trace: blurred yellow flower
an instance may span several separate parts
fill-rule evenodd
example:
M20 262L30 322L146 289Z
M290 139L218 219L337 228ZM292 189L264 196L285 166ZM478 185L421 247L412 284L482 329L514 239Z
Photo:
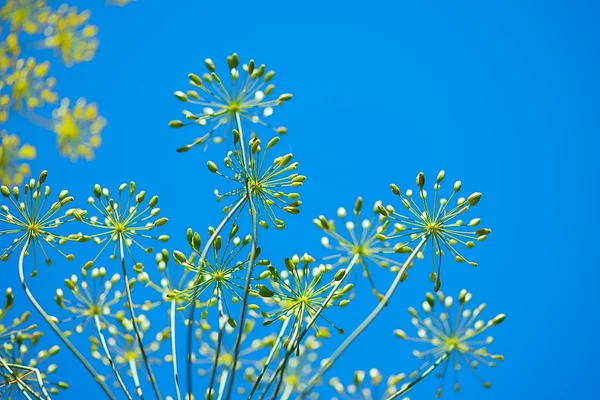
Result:
M107 0L106 3L108 5L124 6L136 0Z
M26 59L18 59L13 67L9 69L4 79L4 83L9 89L9 96L15 109L19 111L24 108L31 109L41 107L47 103L51 104L56 102L57 98L57 94L52 91L56 83L55 77L47 77L50 65L48 61L38 64L33 57ZM1 100L6 96L0 97L0 113L7 112L6 107L6 100ZM2 114L0 114L0 119L2 119Z
M62 100L59 108L55 109L53 113L53 129L57 136L57 143L61 155L65 156L69 156L72 161L76 161L80 156L89 161L94 158L94 149L98 148L101 144L101 132L107 122L105 118L101 117L98 113L97 106L93 103L87 104L85 98L80 98L75 103L73 109L69 108L71 100L67 99Z
M36 156L36 149L32 145L26 144L20 146L20 141L19 137L13 134L7 134L4 130L0 132L1 143L0 141L0 182L5 185L9 185L14 184L18 185L22 184L24 178L29 176L30 172L30 167L24 160L34 160Z
M0 10L0 21L10 23L10 27L11 31L23 31L29 34L33 34L38 32L47 19L49 11L48 7L46 5L46 0L8 0L4 6Z
M99 44L99 40L96 37L98 30L97 26L87 24L91 13L88 10L78 13L76 7L70 7L66 4L62 4L55 13L50 14L48 18L48 25L44 31L45 38L44 45L47 48L52 48L61 54L62 61L65 65L70 66L76 63L88 61L92 59Z

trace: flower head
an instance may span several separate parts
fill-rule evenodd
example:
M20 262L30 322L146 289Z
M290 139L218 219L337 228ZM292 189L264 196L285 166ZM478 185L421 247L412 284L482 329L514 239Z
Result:
M283 373L282 386L282 398L291 395L298 395L303 391L313 375L317 370L319 358L316 350L318 350L323 345L312 335L307 337L303 343L299 347L299 351L297 356L290 358ZM318 399L318 394L313 392L308 397L308 399Z
M154 250L150 247L146 248L139 241L143 239L150 239L165 242L170 238L166 235L152 236L146 233L167 223L168 219L163 217L157 218L160 211L156 206L159 200L158 196L153 196L145 205L146 191L136 192L136 182L124 183L119 186L117 200L110 197L109 190L97 184L94 187L94 196L88 198L88 202L100 215L89 217L86 211L80 210L74 214L78 220L101 232L85 237L92 240L103 247L94 259L86 263L84 268L89 269L105 250L112 244L113 250L110 259L116 259L117 250L122 240L126 251L134 262L136 271L141 272L143 265L135 261L135 258L131 249L133 244L148 254Z
M0 350L5 343L9 343L12 341L12 337L18 334L24 335L23 334L35 330L37 325L33 324L28 326L23 326L29 319L30 315L30 311L26 311L19 317L13 318L11 321L3 322L13 307L14 303L14 295L12 289L10 287L5 290L5 301L0 311ZM42 335L40 331L33 335L38 337Z
M90 13L87 9L79 14L76 7L70 7L66 4L62 4L55 13L51 13L48 17L47 22L47 26L44 32L45 37L44 44L45 48L52 48L59 52L63 62L66 66L70 66L76 63L85 62L92 59L99 44L99 40L96 37L98 30L96 26L88 24Z
M355 371L352 383L344 385L338 377L331 378L328 383L336 392L339 397L335 397L331 400L345 399L343 400L370 400L385 399L397 392L397 385L406 378L406 374L402 373L389 376L384 386L383 384L383 376L377 368L373 368L368 371L368 381L366 380L367 374L364 370L359 370ZM407 396L401 400L409 400Z
M14 186L11 191L6 185L0 188L2 196L9 202L13 209L6 205L0 206L0 223L8 225L7 229L0 231L0 236L7 235L16 236L11 245L4 249L0 257L5 262L18 247L27 246L27 254L33 251L35 268L37 264L37 252L41 252L47 265L51 265L52 261L46 250L46 245L55 250L68 260L73 260L75 255L63 253L57 246L65 243L69 240L80 240L79 234L65 236L55 232L63 224L74 220L75 209L69 209L62 215L56 215L68 204L73 201L67 190L60 191L57 200L52 203L48 209L43 208L50 197L50 187L43 185L47 176L47 171L43 171L38 180L32 179L23 186L23 192L20 191L18 186ZM31 275L35 275L37 270L35 269Z
M290 214L299 214L299 208L302 203L299 199L299 193L285 191L302 185L306 177L293 172L298 167L298 162L291 162L293 157L291 153L275 158L270 165L266 160L268 151L278 143L279 138L275 137L269 141L264 151L261 147L261 142L258 138L254 138L249 141L248 148L249 157L247 170L244 166L243 153L238 147L233 151L229 151L224 161L225 167L231 171L231 176L221 173L214 162L210 161L207 164L209 171L237 183L237 188L222 194L215 190L219 202L227 198L233 198L233 202L224 208L223 212L228 212L233 204L241 199L248 199L248 191L245 183L248 178L250 189L250 193L257 208L260 225L266 229L269 224L267 220L277 228L282 230L285 226L284 221L278 218L276 214L277 210L283 211Z
M35 159L36 155L36 148L28 144L20 145L20 140L18 136L13 134L8 134L3 129L0 133L0 183L7 185L13 183L18 185L22 184L24 178L30 175L30 167L26 161Z
M10 23L10 29L14 32L22 30L28 34L36 34L47 20L49 9L46 5L46 0L8 0L4 6L0 10L0 21L6 22Z
M358 196L353 209L353 215L347 218L347 210L343 207L338 208L337 215L345 229L340 232L336 228L334 220L328 219L322 215L313 220L314 224L326 234L321 240L323 246L336 252L335 254L327 256L324 260L334 260L334 266L348 264L355 256L362 267L364 276L369 280L374 294L379 295L368 265L371 263L396 273L403 265L387 256L396 253L387 240L381 240L390 223L380 211L381 201L376 202L373 208L373 216L361 219L363 208L363 199Z
M256 293L265 299L276 308L269 312L262 311L263 317L267 319L262 325L268 325L277 320L292 319L295 332L301 332L306 321L316 315L319 309L335 306L344 307L350 302L342 298L351 290L353 285L349 284L341 289L336 290L331 298L329 298L330 292L344 278L345 269L340 269L329 279L325 278L330 271L326 265L312 266L316 259L305 253L302 257L295 255L291 258L285 258L286 269L279 272L271 265L268 270L263 273L262 277L270 277L270 286L256 284ZM328 337L327 329L320 329L313 325L318 337ZM324 320L342 335L344 331L333 324L321 314L317 317ZM297 338L299 334L293 335Z
M175 97L180 101L201 107L201 112L195 112L184 110L183 114L188 122L173 120L168 125L174 128L180 128L190 125L197 125L208 128L207 133L197 138L190 144L178 149L179 152L187 151L194 146L205 143L212 137L215 143L223 142L223 136L217 136L216 132L221 128L226 132L230 132L237 122L248 122L252 124L267 127L279 134L284 134L288 131L283 127L273 128L264 121L273 114L273 108L279 106L292 98L292 94L283 94L275 99L267 99L272 93L275 87L271 82L275 72L271 70L267 72L264 64L259 66L252 60L240 67L238 55L234 54L227 57L227 61L231 82L229 90L215 72L215 65L211 59L206 59L205 64L208 71L201 77L192 73L188 75L191 84L196 90L189 90L185 93L181 91L175 91Z
M53 130L57 136L57 144L60 151L61 155L69 157L72 161L76 161L78 157L82 157L87 160L92 160L94 156L94 150L100 146L101 142L101 132L106 125L106 119L99 115L96 104L92 103L86 103L85 99L79 98L75 103L71 110L69 99L63 99L59 107L53 111Z
M442 257L446 251L458 262L466 262L470 265L477 266L476 262L468 261L457 249L457 245L461 244L468 248L474 247L476 241L482 242L492 230L485 228L476 228L480 223L480 218L474 218L465 223L461 218L463 214L479 203L482 194L478 192L472 193L468 198L460 197L456 200L456 204L452 206L452 201L460 190L462 185L459 180L454 183L453 190L448 199L439 197L438 193L446 172L442 170L438 175L434 186L433 204L427 204L427 193L424 188L425 184L425 176L422 172L417 175L416 181L419 188L418 196L421 201L421 207L414 201L412 190L406 190L404 197L396 185L391 185L392 192L400 198L406 211L406 215L396 212L393 207L382 208L382 212L388 213L391 219L398 222L394 225L394 231L391 235L383 238L402 240L394 248L399 252L411 252L409 245L417 241L426 240L425 247L429 243L431 250L432 271L430 277L431 281L435 283L435 291L439 290L441 283L441 265ZM438 258L437 273L436 271L436 254ZM423 246L421 253L426 250Z
M56 79L52 77L48 77L50 63L46 61L38 64L33 57L26 59L18 59L5 73L4 82L9 92L10 103L18 112L25 108L32 109L55 103L57 99L57 95L53 90L56 83ZM0 100L0 107L7 113L5 101Z
M470 369L485 388L492 387L490 383L482 380L476 372L476 368L481 364L494 367L497 361L501 361L505 358L501 355L490 354L486 346L493 344L493 336L480 338L485 331L503 322L506 314L500 314L486 322L479 317L486 306L484 302L473 310L466 308L473 295L464 289L458 295L458 309L455 315L451 315L450 311L455 302L451 296L444 296L441 291L435 295L427 293L422 308L427 317L421 318L416 310L410 306L411 321L417 330L417 337L410 337L402 330L397 329L393 332L401 339L430 344L432 348L425 351L414 350L413 354L420 359L425 360L421 370L425 369L444 356L443 365L439 366L443 370L439 375L442 381L437 393L437 397L441 397L446 370L451 362L455 373L454 391L459 391L460 387L457 373L461 368L461 363ZM419 371L414 371L410 378L414 378Z

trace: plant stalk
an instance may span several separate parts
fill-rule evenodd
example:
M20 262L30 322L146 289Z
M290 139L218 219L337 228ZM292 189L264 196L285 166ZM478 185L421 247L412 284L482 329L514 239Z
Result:
M177 361L176 338L176 304L176 300L172 298L171 303L170 311L171 341L172 352L173 374L177 400L181 400L181 396L179 383L178 368Z
M446 352L439 358L426 370L417 378L411 382L407 384L403 385L402 389L398 391L385 400L393 400L406 393L414 386L419 382L430 374L436 368L443 362L448 359L450 353Z

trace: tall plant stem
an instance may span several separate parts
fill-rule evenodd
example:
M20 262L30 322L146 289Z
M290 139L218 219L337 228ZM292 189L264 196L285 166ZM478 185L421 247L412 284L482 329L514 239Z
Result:
M95 381L99 384L109 399L116 400L115 397L100 375L95 370L92 366L70 341L46 312L37 301L29 289L25 280L24 269L24 257L29 246L29 240L27 240L23 246L20 255L18 264L20 281L27 297L37 311L38 311L45 321L57 335L65 345L84 366L93 377Z
M241 145L242 158L244 163L245 180L246 192L249 204L252 222L252 245L248 263L248 269L244 287L244 291L242 299L240 316L238 323L238 330L233 352L233 359L231 369L231 375L227 389L226 399L230 399L232 392L235 379L235 373L239 356L239 352L242 340L246 313L246 309L249 293L257 247L258 229L257 213L252 195L248 171L249 167L248 161L245 150L246 144L244 138L240 114L236 111L236 123L239 134L239 138Z
M132 374L132 377L134 381L136 392L138 396L142 400L144 399L139 378L135 359L129 359L129 364L130 370Z
M25 397L29 400L31 400L31 398L27 392L33 394L35 398L39 400L43 400L41 396L37 393L28 385L22 380L20 376L17 375L6 361L0 356L0 363L7 372L13 376L19 387L19 389ZM38 375L38 381L44 393L46 400L51 400L45 389L42 382L39 379L39 373ZM15 367L13 364L13 368Z
M169 314L171 330L170 328L171 341L172 355L173 371L173 375L175 387L176 392L177 400L181 400L181 396L179 383L178 368L177 360L176 339L176 300L172 299L170 302L170 316Z
M343 278L336 282L330 291L326 299L313 315L300 335L295 343L289 347L283 360L279 364L274 375L271 378L262 396L264 396L269 387L272 385L279 371L281 371L282 375L289 359L294 350L298 347L304 337L306 336L317 319L323 311L329 304L335 293L349 275L359 259L359 255L354 255L347 267ZM278 392L277 388L276 392Z
M213 388L219 361L220 354L222 346L223 336L225 327L225 323L223 310L222 297L220 288L217 288L217 297L219 317L218 322L219 329L215 354L215 358L213 362L209 384L208 394L212 399Z
M118 371L111 355L104 336L102 330L101 322L98 315L94 314L94 320L98 335L102 346L106 356L118 382L120 386L123 390L128 400L133 400L127 389Z
M285 318L278 335L264 364L249 395L248 399L251 399L254 394L258 388L260 383L278 348L284 334L291 319L289 318Z
M196 300L198 288L198 284L200 283L201 273L203 269L203 265L209 250L214 241L226 225L235 214L244 204L247 199L247 196L243 196L231 209L210 237L204 247L198 262L199 268L193 283L194 290L190 310L188 322L187 341L186 367L187 379L187 393L186 398L192 396L192 346L194 313L196 306Z
M142 336L138 325L137 320L133 306L133 304L127 271L125 261L125 255L122 235L119 235L119 243L122 271L124 278L125 287L128 303L128 308L132 321L132 327L133 327L146 369L148 376L158 400L162 399L161 398L160 392L158 387L147 356L145 349L143 345Z
M222 400L223 394L224 394L225 384L229 375L229 371L227 369L222 372L220 381L220 385L219 389L218 396L217 400ZM235 374L231 374L232 377Z
M411 390L413 386L414 386L419 382L430 374L436 368L449 357L450 353L445 353L439 358L416 379L411 382L407 384L403 385L402 389L398 391L385 400L391 400L395 399Z
M334 352L320 368L317 372L311 379L306 387L299 396L300 399L304 399L312 388L319 382L323 375L352 343L372 322L380 313L387 304L401 281L406 270L423 246L427 241L429 236L425 235L421 240L409 256L396 276L382 300L378 304L362 323L354 330Z

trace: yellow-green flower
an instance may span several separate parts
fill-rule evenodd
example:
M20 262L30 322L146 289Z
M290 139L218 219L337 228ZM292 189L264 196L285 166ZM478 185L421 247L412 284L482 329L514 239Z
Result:
M46 0L7 0L6 4L0 9L0 20L10 24L11 31L23 31L29 34L33 34L39 32L41 28L46 22L48 17L49 9L46 5Z
M62 4L55 13L51 13L48 17L47 26L44 31L45 39L43 43L46 48L52 48L59 52L63 62L66 66L70 66L74 64L91 60L94 56L95 52L99 45L99 41L96 37L98 30L96 26L88 24L90 13L87 9L79 14L76 7L70 7L66 4Z
M173 120L168 125L174 128L181 128L188 125L198 125L209 129L206 134L197 138L192 143L178 149L178 153L187 151L194 146L205 143L212 137L214 143L222 143L224 135L219 137L215 133L222 128L225 134L238 125L236 120L239 116L240 123L248 122L251 127L257 125L266 127L281 135L287 132L286 127L273 127L266 123L266 119L273 114L273 109L292 98L291 93L283 94L275 99L267 99L272 93L275 87L271 82L276 72L267 70L264 64L259 66L252 60L240 66L238 55L234 54L227 57L228 71L231 82L228 90L216 73L214 62L210 59L206 59L205 64L208 72L200 76L192 73L188 75L192 86L202 92L202 96L197 90L188 90L187 92L177 91L173 94L179 100L201 108L200 112L182 110L187 122Z
M496 362L505 359L502 355L488 353L487 346L493 343L493 336L481 337L489 328L496 326L503 322L506 314L500 314L487 321L480 319L480 315L487 305L484 303L471 310L467 306L473 295L464 289L458 295L458 308L453 316L450 311L455 302L451 296L445 296L441 291L435 294L427 293L422 308L427 317L421 318L416 309L411 307L408 309L411 316L411 322L417 330L417 337L410 337L402 330L398 329L394 331L395 335L401 339L429 344L432 348L425 351L414 350L413 354L418 358L425 361L420 370L411 373L411 379L415 378L419 372L433 365L442 369L439 375L442 381L435 397L441 397L446 372L451 363L455 378L454 390L458 392L460 388L458 381L458 372L461 368L461 364L469 368L485 388L490 388L491 384L481 379L475 369L481 364L491 367L496 367Z
M56 79L52 77L48 77L50 63L46 61L38 64L33 57L26 59L18 59L14 65L9 68L4 79L4 82L8 90L12 106L18 111L25 109L32 109L44 106L46 104L54 104L57 100L57 95L53 90L56 83ZM5 102L1 100L0 105L6 106Z
M7 134L4 130L0 132L0 182L5 185L15 184L20 186L24 179L30 175L30 168L26 161L35 159L36 155L36 149L32 145L26 144L20 145L20 141L19 137L13 134Z
M106 119L99 115L96 104L92 103L87 104L85 98L79 98L71 109L69 99L63 99L59 107L53 111L53 129L57 136L57 144L61 155L69 157L72 161L76 161L80 156L87 160L92 160L94 156L94 150L101 145L101 133L106 124Z
M109 5L124 6L136 0L106 0L106 3Z
M339 378L335 377L330 379L328 383L336 392L338 397L333 397L332 400L371 400L386 399L398 391L398 384L406 379L406 374L402 373L389 376L384 386L383 384L383 376L377 368L373 368L368 371L369 382L364 381L368 374L363 370L359 370L355 371L352 383L344 385ZM409 400L409 397L403 397L402 400Z
M424 188L425 184L425 174L419 173L416 178L416 182L419 189L418 196L421 202L421 207L413 200L413 190L406 190L404 197L396 184L391 185L392 192L400 198L404 207L407 211L406 215L398 213L392 206L380 207L380 212L384 213L397 222L394 226L394 231L390 236L381 235L381 240L396 239L402 241L394 246L396 250L401 253L411 252L410 245L416 242L426 240L425 244L419 253L421 259L428 243L431 249L431 258L432 268L430 276L430 280L435 283L435 291L439 290L441 283L441 267L442 257L446 251L458 262L466 262L470 265L475 266L479 264L467 260L457 249L458 244L464 245L467 249L475 246L475 242L485 240L491 230L487 228L476 228L480 223L480 218L473 218L466 222L461 219L466 212L479 203L482 193L474 192L466 198L460 196L453 207L452 200L457 197L462 185L459 180L454 183L452 192L448 199L440 197L438 193L445 174L443 170L438 173L436 182L433 186L434 191L433 202L427 205L427 193ZM438 256L438 263L436 272L436 256Z
M19 55L21 50L18 42L18 38L16 34L10 33L0 43L0 71L2 77L6 76L6 72ZM2 88L4 79L0 79L0 91ZM2 28L0 25L0 35L2 32Z

